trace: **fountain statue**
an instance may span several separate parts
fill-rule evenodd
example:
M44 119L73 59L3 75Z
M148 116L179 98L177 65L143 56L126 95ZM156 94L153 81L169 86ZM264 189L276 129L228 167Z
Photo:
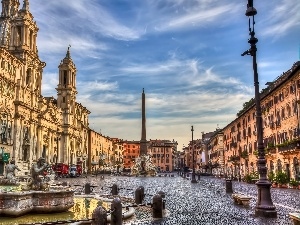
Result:
M136 158L135 163L132 167L131 170L131 174L137 176L141 175L145 176L149 175L150 176L156 176L156 168L154 164L152 163L151 156L149 155L143 155L141 156Z
M15 175L15 170L21 171L20 170L16 164L15 166L15 160L11 160L10 163L5 166L5 169L4 178L1 178L0 181L0 185L16 185L18 184L18 180Z
M31 178L28 181L28 182L26 186L22 187L22 190L34 190L38 191L39 190L48 191L49 189L49 183L46 181L42 179L44 174L48 169L49 165L46 162L44 158L39 158L36 164L32 164L31 171L30 169L31 174Z

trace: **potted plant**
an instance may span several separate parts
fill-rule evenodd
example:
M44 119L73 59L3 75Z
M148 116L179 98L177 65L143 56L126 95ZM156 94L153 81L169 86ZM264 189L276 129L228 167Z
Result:
M259 180L259 176L257 171L253 171L255 172L250 173L251 179L251 183L255 183L254 184Z
M289 179L286 173L279 171L276 176L276 180L278 184L278 187L284 187L289 183Z
M270 172L269 172L268 176L268 180L272 183L272 187L277 187L278 183L277 185L276 177L275 173L272 171Z
M292 188L295 189L299 186L299 181L295 180L296 179L291 179L289 183Z
M246 174L244 177L244 181L247 183L251 183L252 181L252 176L250 174Z

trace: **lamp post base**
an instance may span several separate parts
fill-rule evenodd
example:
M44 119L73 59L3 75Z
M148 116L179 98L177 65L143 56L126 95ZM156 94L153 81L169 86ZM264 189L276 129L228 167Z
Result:
M277 218L277 213L276 209L260 208L255 208L255 216L269 218Z
M192 176L191 183L197 183L195 175L195 173L192 173Z
M257 216L269 218L275 218L277 217L277 213L276 208L273 204L272 202L270 190L271 184L268 180L260 180L256 183L258 190L258 194L257 201L255 209L255 215Z

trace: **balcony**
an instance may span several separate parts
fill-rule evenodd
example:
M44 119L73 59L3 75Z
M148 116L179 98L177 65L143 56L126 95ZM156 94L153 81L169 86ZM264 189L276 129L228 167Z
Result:
M276 147L270 147L266 148L266 153L271 154L276 154Z
M287 141L283 143L277 145L278 149L278 152L281 153L286 153L295 151L299 151L300 149L300 140L298 139L294 139L290 141Z
M229 157L228 161L233 163L235 165L239 163L240 161L240 156L236 155L233 155Z

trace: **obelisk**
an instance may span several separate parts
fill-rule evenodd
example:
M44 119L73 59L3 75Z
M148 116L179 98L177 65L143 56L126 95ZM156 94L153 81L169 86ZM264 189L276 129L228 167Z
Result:
M141 133L140 148L140 156L145 155L147 155L147 148L146 131L146 122L145 105L145 96L144 89L143 87L142 98L142 129Z

